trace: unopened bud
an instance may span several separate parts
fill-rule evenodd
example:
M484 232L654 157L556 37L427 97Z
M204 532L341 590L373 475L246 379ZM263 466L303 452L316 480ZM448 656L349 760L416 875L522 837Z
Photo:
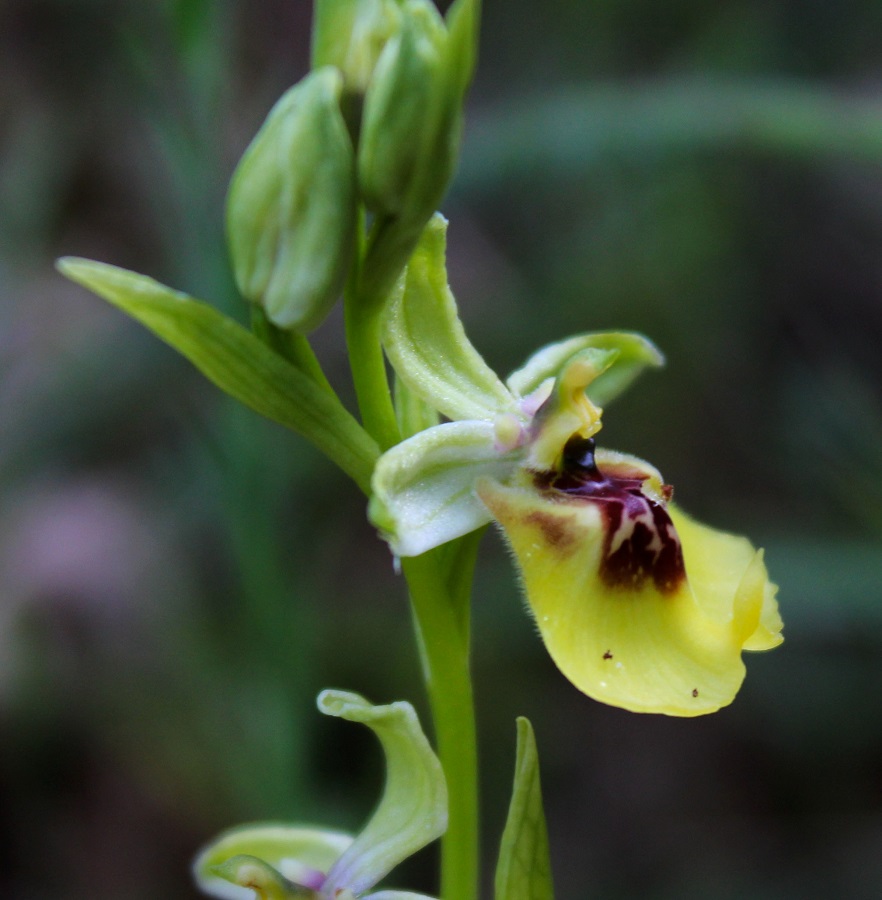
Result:
M369 292L379 296L387 292L412 253L426 224L440 203L455 170L462 119L465 79L459 68L466 53L461 45L469 35L461 29L452 34L434 5L426 0L405 0L402 7L402 23L398 33L389 40L379 58L365 98L357 158L359 190L366 206L376 215L376 226L368 249L363 278Z
M314 25L312 41L312 64L314 68L332 64L343 73L345 92L363 95L385 44L398 28L401 16L399 0L316 0L314 11Z
M335 69L326 67L311 73L280 98L244 155L232 179L227 204L227 230L235 277L243 297L262 306L270 320L279 327L307 331L321 323L342 289L355 243L356 195L354 152L339 106L343 79Z
M443 72L445 32L442 20L432 5L409 2L405 7L405 18L400 31L387 44L378 62L365 101L358 152L359 189L368 208L377 213L394 216L406 215L415 207L427 207L433 212L436 199L446 186L451 167L450 152L439 153L438 143L444 143L442 132L447 102Z

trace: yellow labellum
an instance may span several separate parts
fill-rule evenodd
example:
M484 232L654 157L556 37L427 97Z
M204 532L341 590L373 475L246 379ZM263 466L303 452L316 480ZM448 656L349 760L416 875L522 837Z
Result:
M636 478L609 479L592 486L593 497L538 487L526 474L511 487L488 478L478 482L478 495L502 527L520 566L526 595L549 653L565 676L580 690L599 701L634 711L693 717L712 712L732 702L746 674L741 650L769 649L781 642L781 622L761 554L746 540L695 523L649 490L641 494ZM609 453L612 471L627 461L629 475L638 472L651 483L657 472L639 460Z

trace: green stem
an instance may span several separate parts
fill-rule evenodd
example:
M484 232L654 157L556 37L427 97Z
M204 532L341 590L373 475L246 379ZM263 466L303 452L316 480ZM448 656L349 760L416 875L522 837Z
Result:
M442 900L476 900L478 885L478 801L477 742L473 696L469 660L469 624L468 607L470 579L449 579L446 562L451 558L446 547L416 557L401 560L408 586L423 660L424 671L435 727L438 753L447 781L449 800L449 826L442 840L441 893ZM456 557L467 568L473 563L477 545L477 538Z
M435 729L438 754L446 777L449 802L449 824L441 846L441 897L445 900L477 900L478 878L478 792L476 727L469 658L470 641L469 608L472 574L480 535L470 536L420 556L401 560L407 582ZM367 245L361 228L357 259L347 283L344 301L347 343L354 384L364 427L383 450L400 442L401 436L390 389L381 340L382 295L366 286L362 278Z
M365 294L362 281L364 245L363 239L359 248L358 263L353 265L346 287L344 303L346 338L355 391L364 427L384 451L401 440L393 403L381 341L382 298Z

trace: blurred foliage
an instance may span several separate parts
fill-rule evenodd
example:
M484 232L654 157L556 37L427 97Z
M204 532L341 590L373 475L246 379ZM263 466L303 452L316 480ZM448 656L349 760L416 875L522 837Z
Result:
M536 728L559 898L878 897L882 891L882 722L874 711L882 699L882 97L882 5L872 2L766 2L486 0L481 64L473 93L460 174L449 200L451 275L475 342L500 369L513 368L537 345L575 331L609 327L644 330L670 360L607 413L605 443L652 459L695 515L764 543L771 573L779 581L788 642L772 656L749 658L747 686L731 709L694 723L639 716L591 703L563 682L539 645L496 537L486 540L475 595L475 663L485 779L486 847L496 847L510 790L516 714L528 715ZM353 828L367 815L380 773L377 749L319 720L312 699L322 686L352 688L378 702L407 697L425 709L402 589L347 484L303 443L225 402L168 350L51 271L54 256L79 253L143 271L240 315L222 240L222 201L231 169L272 102L307 69L309 3L208 0L6 0L0 8L0 463L0 847L0 894L22 899L194 897L186 865L199 844L224 826L250 818L288 817ZM318 334L319 353L346 394L345 353L336 316Z

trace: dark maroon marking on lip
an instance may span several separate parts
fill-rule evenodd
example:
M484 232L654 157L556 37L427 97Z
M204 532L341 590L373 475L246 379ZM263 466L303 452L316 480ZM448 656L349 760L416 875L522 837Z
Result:
M694 688L691 693L693 697L693 698L697 698L699 696L699 692L697 688Z
M610 650L606 650L608 651L605 651L602 658L605 660L609 660L613 658L613 654Z
M642 486L647 476L634 468L611 466L606 473L599 470L594 456L595 444L594 439L572 438L564 448L561 471L535 473L534 478L538 487L546 492L563 494L569 499L596 502L604 517L604 547L599 576L611 588L640 590L650 577L659 593L668 594L675 592L685 578L682 549L671 519L663 506L643 493ZM613 549L614 540L621 528L630 526L631 533ZM663 495L667 501L671 495L671 488L664 485Z

